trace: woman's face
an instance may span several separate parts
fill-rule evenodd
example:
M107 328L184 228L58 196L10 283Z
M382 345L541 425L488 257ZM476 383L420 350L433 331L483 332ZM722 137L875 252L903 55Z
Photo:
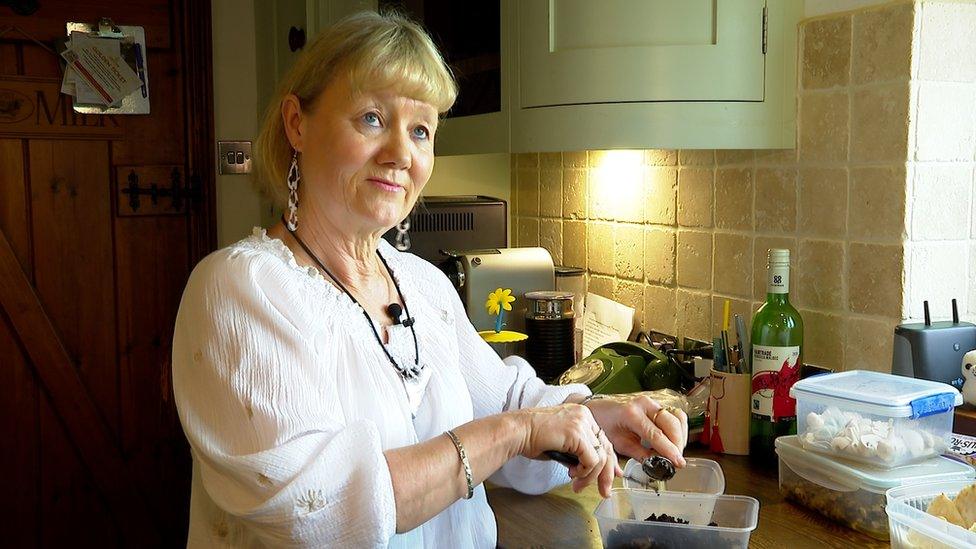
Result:
M295 98L293 109L299 112L289 120L288 98L282 110L292 145L300 152L301 183L299 212L311 208L326 216L333 225L361 232L384 232L407 216L429 178L433 167L433 140L438 120L436 108L427 103L406 97L389 88L354 92L347 77L339 77L326 87L310 109L300 111Z

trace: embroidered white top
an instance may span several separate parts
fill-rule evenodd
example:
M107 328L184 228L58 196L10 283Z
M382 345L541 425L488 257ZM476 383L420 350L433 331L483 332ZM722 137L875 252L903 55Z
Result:
M496 525L481 485L470 500L460 500L418 528L395 535L395 504L389 469L382 451L425 441L472 419L513 409L560 404L572 393L590 394L584 385L546 386L525 361L514 357L503 362L475 332L449 279L429 263L380 241L380 253L387 260L413 317L424 371L421 388L409 391L376 342L360 308L312 268L299 267L287 246L256 228L252 236L205 257L192 272L179 309L173 343L173 380L176 404L194 457L188 547L342 546L495 547ZM569 480L563 465L515 457L491 477L492 482L528 493L541 493ZM390 332L387 348L399 364L411 364L415 356L410 330L398 326Z

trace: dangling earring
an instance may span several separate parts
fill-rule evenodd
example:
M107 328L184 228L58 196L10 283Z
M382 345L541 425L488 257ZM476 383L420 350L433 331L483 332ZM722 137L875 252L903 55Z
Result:
M408 231L410 227L409 217L399 223L396 227L395 248L400 251L406 251L410 249L411 245Z
M298 206L298 188L301 177L298 162L298 152L294 150L287 178L287 186L289 190L288 207L288 214L286 220L286 225L289 230L293 232L297 230L298 222L298 216L297 212Z

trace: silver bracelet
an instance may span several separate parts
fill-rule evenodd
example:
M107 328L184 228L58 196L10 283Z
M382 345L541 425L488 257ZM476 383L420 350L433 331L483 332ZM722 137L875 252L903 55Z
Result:
M471 499L474 491L473 478L472 472L466 453L465 449L457 435L451 430L447 430L446 433L451 439L456 448L462 464L467 484L467 494L463 499Z
M579 404L581 405L585 405L592 400L606 399L608 395L602 394L593 393L582 400Z

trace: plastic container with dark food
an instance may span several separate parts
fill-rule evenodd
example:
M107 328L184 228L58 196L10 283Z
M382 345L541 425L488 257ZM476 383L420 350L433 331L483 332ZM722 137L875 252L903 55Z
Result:
M880 540L889 540L888 517L885 511L885 492L891 488L917 485L929 482L954 480L972 482L976 474L971 466L947 458L935 457L923 462L887 470L841 460L805 450L794 435L776 438L776 451L779 457L779 487L784 496L835 521Z
M601 501L594 512L599 525L604 546L609 549L640 548L671 548L706 547L710 549L735 548L746 548L752 531L757 527L759 503L756 499L747 496L709 495L673 492L656 492L639 489L613 489L610 498ZM666 514L689 524L643 520L652 515Z

